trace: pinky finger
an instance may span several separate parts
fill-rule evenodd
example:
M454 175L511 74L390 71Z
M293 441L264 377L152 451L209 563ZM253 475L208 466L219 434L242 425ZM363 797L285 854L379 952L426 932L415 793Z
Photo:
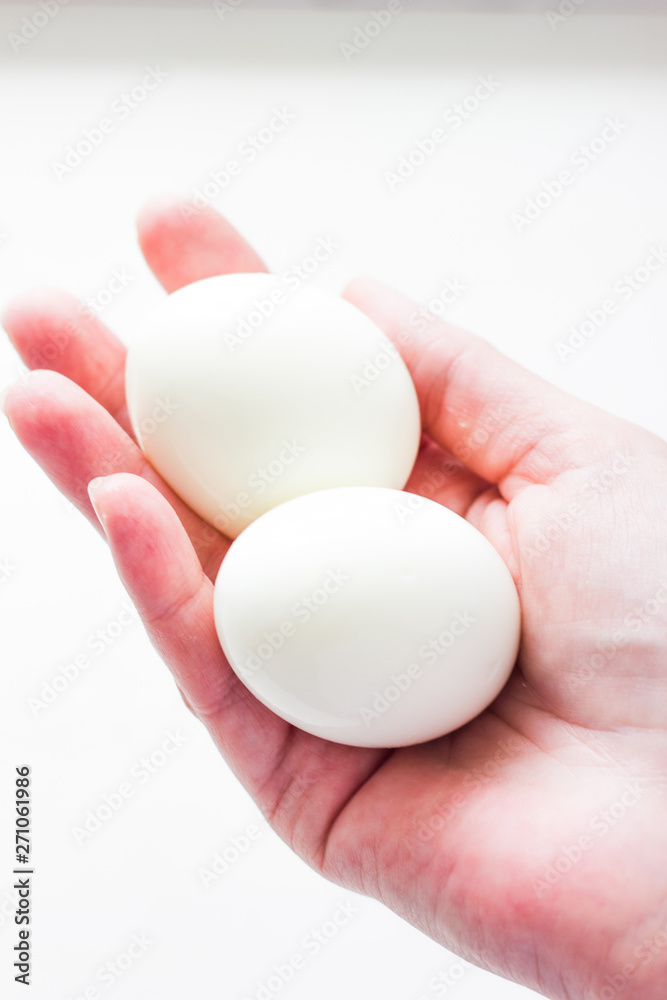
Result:
M126 472L92 479L88 487L92 505L106 534L120 577L135 603L152 641L169 666L187 702L196 713L205 717L215 711L226 698L236 678L228 666L215 632L212 607L213 585L205 575L186 532L174 510L154 487L138 476Z
M174 509L149 482L132 474L120 473L92 480L89 484L90 499L106 534L119 575L138 609L151 641L168 666L188 707L204 722L224 755L251 790L262 783L280 753L290 727L254 698L232 670L222 650L215 627L213 609L214 586L203 571L190 540Z

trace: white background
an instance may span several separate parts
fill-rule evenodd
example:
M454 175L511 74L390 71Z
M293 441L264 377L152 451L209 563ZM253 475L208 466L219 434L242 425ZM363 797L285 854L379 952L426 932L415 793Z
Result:
M167 189L192 193L283 105L296 119L214 202L278 271L301 259L321 236L333 236L341 247L315 279L336 290L357 272L371 273L427 304L451 277L467 286L447 314L562 386L667 436L665 400L667 265L567 360L555 350L611 293L615 282L667 241L666 165L667 24L663 16L588 16L584 9L552 29L542 8L531 14L406 12L348 64L339 48L368 17L356 11L283 13L240 8L221 20L212 9L67 7L16 53L6 38L36 6L0 8L0 234L0 298L41 282L62 286L85 298L104 290L115 268L125 268L133 279L103 312L106 320L128 341L138 320L163 295L136 248L133 219L144 198ZM287 999L415 1000L446 995L428 984L440 972L463 976L449 997L517 1000L534 994L467 966L376 903L341 891L309 871L267 827L187 710L139 625L127 626L102 655L90 650L89 637L116 620L125 596L104 546L20 448L4 421L1 429L0 558L14 567L0 585L2 624L0 827L0 988L4 997L24 996L12 980L11 825L13 767L29 762L34 773L34 1000L76 998L96 984L102 997L255 998L260 984L295 951L305 955L306 967L277 994ZM384 175L489 73L500 83L496 93L405 183L392 192ZM58 181L53 165L151 66L169 76L72 174ZM599 135L608 116L628 127L535 222L518 233L511 217L566 166L579 146ZM81 847L71 832L175 729L188 741ZM253 847L207 890L197 872L252 823L262 830ZM82 651L92 663L48 708L35 715L28 701ZM134 932L150 938L149 948L111 988L96 979L98 969L124 952ZM304 948L303 939L350 899L358 912L316 956ZM19 361L4 338L0 343L0 384L20 378Z

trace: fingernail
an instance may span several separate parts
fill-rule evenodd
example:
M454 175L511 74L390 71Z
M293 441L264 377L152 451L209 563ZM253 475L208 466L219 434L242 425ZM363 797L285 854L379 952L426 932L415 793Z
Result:
M89 482L87 487L90 500L94 510L102 526L105 527L105 517L103 513L100 509L96 500L96 493L100 485L105 477L96 477Z

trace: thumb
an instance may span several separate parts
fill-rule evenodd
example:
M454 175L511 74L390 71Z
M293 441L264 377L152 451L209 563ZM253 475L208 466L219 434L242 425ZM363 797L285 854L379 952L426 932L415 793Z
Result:
M423 427L427 434L479 476L497 486L507 501L529 483L547 483L566 469L589 465L618 442L622 421L589 404L572 397L519 365L479 338L433 316L406 297L369 278L359 278L347 286L344 296L378 324L396 345L409 369L420 400Z

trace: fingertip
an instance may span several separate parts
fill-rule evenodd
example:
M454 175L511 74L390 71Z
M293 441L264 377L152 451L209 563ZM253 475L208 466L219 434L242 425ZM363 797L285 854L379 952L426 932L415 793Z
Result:
M129 489L135 489L148 494L159 496L159 492L141 476L126 472L117 472L92 478L88 484L88 490L91 495L91 503L93 494L97 503L102 498L107 498L113 495L117 495Z
M0 312L0 324L9 336L12 325L12 323L16 310L17 296L13 296L8 302L4 304Z
M161 193L151 197L138 210L135 221L140 236L148 234L161 225L171 220L182 221L184 217L183 209L188 205L188 199L182 194L174 191Z
M122 543L127 534L134 534L139 521L152 521L157 517L164 517L164 510L160 502L162 498L157 490L140 476L130 473L118 472L92 478L86 486L91 505L113 549Z
M14 382L7 385L0 390L0 410L7 420L11 428L15 431L15 416L14 411L17 396L20 392L22 385L20 382Z
M73 295L55 286L45 285L38 285L26 289L14 295L4 306L0 315L0 322L11 340L26 327L62 311L69 308L78 302Z
M120 472L93 478L88 482L88 493L92 507L102 527L120 575L140 610L151 620L160 616L165 604L178 603L181 594L199 588L203 578L203 571L183 525L169 501L152 485L138 475Z
M11 340L11 335L12 331L26 312L32 305L34 289L28 289L16 294L5 303L0 314L0 323Z
M0 391L0 411L6 416L8 420L10 419L6 403L7 397L10 392L13 384L3 387Z
M22 392L26 399L37 392L59 403L62 392L77 391L81 388L59 372L46 368L34 368L24 373L20 380L12 384L8 389L13 389L12 396L16 393L17 398Z
M262 260L229 221L209 203L194 205L192 196L186 198L179 194L168 193L155 196L141 208L137 217L138 241L150 268L168 293L196 281L213 276L241 272L263 272L267 270Z
M172 525L179 523L178 516L169 502L157 488L140 475L128 472L117 472L92 478L89 482L87 489L94 510L106 528L112 527L115 534L129 521L135 522L139 520L153 523L157 521L168 522Z
M185 240L189 243L194 242L193 247L196 252L199 248L200 242L204 244L209 241L222 243L230 238L241 239L237 232L220 212L212 205L208 203L194 205L192 196L177 192L165 192L152 197L142 205L136 216L136 224L140 246L150 256L163 251L165 242ZM173 247L167 247L169 253L173 252ZM183 252L181 243L177 244Z
M28 425L34 412L34 405L37 394L50 403L58 403L58 384L53 385L53 376L57 380L62 377L53 372L43 369L33 369L24 373L20 380L5 386L0 393L0 408L9 422L14 431L27 421L21 421L21 416L27 417Z
M388 291L388 288L376 279L369 275L363 274L356 276L349 281L342 292L342 297L347 300L356 305L364 302L369 295L371 295L379 289L384 289Z

